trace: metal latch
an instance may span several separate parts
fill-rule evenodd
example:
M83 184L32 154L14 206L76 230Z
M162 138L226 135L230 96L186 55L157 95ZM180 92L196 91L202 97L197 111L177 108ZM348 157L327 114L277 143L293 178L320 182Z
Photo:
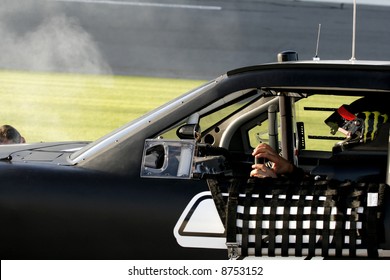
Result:
M227 242L226 244L228 251L228 258L231 260L237 259L239 256L238 247L239 247L237 242Z

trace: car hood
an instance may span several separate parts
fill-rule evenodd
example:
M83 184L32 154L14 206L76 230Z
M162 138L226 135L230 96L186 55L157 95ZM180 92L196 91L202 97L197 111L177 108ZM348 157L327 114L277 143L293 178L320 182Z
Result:
M49 163L65 165L72 165L68 160L70 155L90 143L91 142L83 142L80 141L76 142L58 142L42 143L24 144L4 145L0 145L0 161L19 162L34 162Z

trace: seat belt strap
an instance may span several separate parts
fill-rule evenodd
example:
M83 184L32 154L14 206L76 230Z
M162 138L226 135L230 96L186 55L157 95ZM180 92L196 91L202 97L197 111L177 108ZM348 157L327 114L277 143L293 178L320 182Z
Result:
M219 185L219 181L215 179L207 179L207 183L213 199L215 205L218 213L223 225L225 226L226 218L226 203L224 199Z
M237 230L236 226L237 222L237 210L239 190L239 183L237 180L233 180L230 187L228 200L227 205L226 227L226 244L228 251L228 259L236 259L239 257L237 237Z

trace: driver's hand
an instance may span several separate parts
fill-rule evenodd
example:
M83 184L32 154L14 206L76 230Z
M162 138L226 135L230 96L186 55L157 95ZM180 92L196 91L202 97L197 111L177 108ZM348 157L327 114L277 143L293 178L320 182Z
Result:
M252 166L253 170L250 172L250 176L253 177L263 178L268 177L276 178L277 176L277 175L273 169L264 164L256 164Z
M275 178L279 174L287 174L292 173L294 168L292 164L287 160L282 157L274 150L267 144L261 142L254 150L252 154L255 158L263 158L268 160L272 163L271 168L263 164L256 164L252 165L253 170L251 172L249 176L262 178L267 177L271 177Z

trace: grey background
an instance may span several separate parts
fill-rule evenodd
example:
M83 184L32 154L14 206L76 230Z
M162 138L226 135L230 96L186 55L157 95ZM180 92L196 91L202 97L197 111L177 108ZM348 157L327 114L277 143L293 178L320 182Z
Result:
M48 0L0 0L0 53L0 68L6 69L124 75L134 75L202 79L211 79L231 69L244 66L275 61L277 53L284 50L297 50L300 59L311 59L315 55L318 25L321 24L319 55L321 59L351 59L352 25L352 4L317 3L287 0L224 0L204 1L198 0L172 1L131 1L117 0L98 2L75 2ZM356 39L356 58L367 60L390 60L389 7L362 5L358 7L358 17ZM169 6L148 5L141 6L136 3L146 4L151 3L173 5ZM177 7L176 4L192 6Z

